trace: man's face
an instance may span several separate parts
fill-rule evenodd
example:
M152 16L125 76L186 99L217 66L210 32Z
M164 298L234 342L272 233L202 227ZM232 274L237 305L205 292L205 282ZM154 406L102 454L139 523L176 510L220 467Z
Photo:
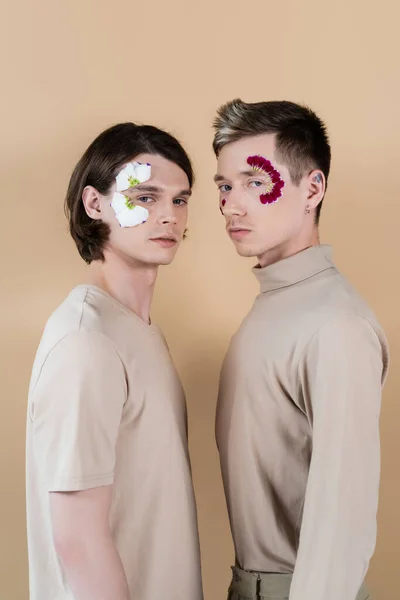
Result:
M244 138L238 141L230 143L223 147L219 155L217 173L215 180L219 189L220 210L225 218L227 231L240 255L247 257L258 257L260 265L266 264L268 254L283 254L304 236L304 232L313 230L313 218L307 211L312 195L310 188L310 177L305 176L297 187L292 184L288 168L275 159L275 136L271 134L263 134L258 136Z
M175 164L158 155L142 154L135 157L132 162L151 165L151 174L147 180L120 191L130 207L138 207L139 215L146 212L147 219L144 223L127 226L123 219L118 219L113 204L113 199L117 189L117 182L114 183L108 195L100 198L102 219L110 228L110 236L105 250L113 252L128 260L150 265L166 265L172 261L182 240L186 226L188 213L188 202L191 192L187 176L183 170Z

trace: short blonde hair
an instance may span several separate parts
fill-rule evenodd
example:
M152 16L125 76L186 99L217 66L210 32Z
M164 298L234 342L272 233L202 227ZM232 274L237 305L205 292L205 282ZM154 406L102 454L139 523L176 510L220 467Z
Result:
M215 132L213 143L213 148L217 157L224 146L243 138L259 135L264 133L275 134L276 138L276 153L277 159L288 167L291 179L294 185L298 185L305 174L311 170L318 169L322 171L327 182L330 170L331 152L326 126L320 118L308 107L287 101L272 101L253 103L247 103L239 99L234 99L219 108L213 125ZM317 210L317 221L321 208L321 202Z

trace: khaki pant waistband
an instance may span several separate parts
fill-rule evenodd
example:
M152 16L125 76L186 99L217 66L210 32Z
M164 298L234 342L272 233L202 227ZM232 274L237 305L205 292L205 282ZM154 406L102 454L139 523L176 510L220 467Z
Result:
M258 599L260 596L278 600L284 600L288 598L292 579L292 574L269 573L261 573L245 571L237 567L232 567L232 581L230 589L247 598L252 599ZM355 600L368 600L370 597L367 588L363 584Z

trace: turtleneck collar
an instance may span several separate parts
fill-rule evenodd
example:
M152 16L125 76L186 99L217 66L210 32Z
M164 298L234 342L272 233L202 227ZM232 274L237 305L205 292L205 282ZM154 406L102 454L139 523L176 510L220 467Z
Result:
M332 260L332 247L329 245L317 245L306 249L296 254L265 267L254 267L252 271L260 283L261 293L267 292L296 284L329 269L334 268Z

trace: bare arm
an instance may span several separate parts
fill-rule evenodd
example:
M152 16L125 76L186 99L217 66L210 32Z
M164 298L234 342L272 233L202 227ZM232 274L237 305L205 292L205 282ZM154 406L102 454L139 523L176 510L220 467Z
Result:
M65 576L74 596L74 600L129 600L129 593L124 570L109 528L109 516L112 494L112 486L105 486L83 491L73 492L50 492L50 502L55 548L62 564Z

